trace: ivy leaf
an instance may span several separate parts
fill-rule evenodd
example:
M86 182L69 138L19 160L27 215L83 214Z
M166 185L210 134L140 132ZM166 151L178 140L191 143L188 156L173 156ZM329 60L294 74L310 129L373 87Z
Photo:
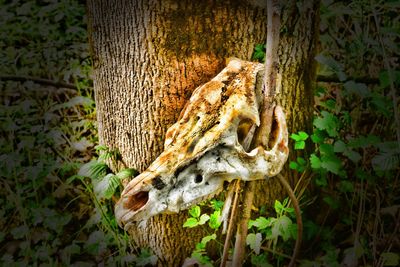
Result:
M221 224L222 223L220 219L220 215L221 211L219 210L215 211L214 210L214 214L213 212L210 217L209 224L210 228L214 229L218 229Z
M297 133L299 134L293 133L291 134L290 138L294 140L295 140L295 148L296 150L300 149L304 149L305 147L305 142L303 142L309 138L308 134L302 131L301 131Z
M20 239L24 237L29 233L29 229L28 226L24 225L23 225L16 227L11 230L10 232L12 235L14 239Z
M310 159L311 167L314 169L320 169L321 167L321 161L318 156L314 155L316 154L311 154Z
M197 219L192 217L193 218L188 218L184 224L183 223L183 227L186 227L191 228L196 227L199 223Z
M276 219L272 225L271 231L272 231L271 239L275 239L279 237L280 236L282 236L283 240L286 241L290 238L291 235L289 227L292 223L291 219L285 215L276 218Z
M336 209L338 209L340 205L339 202L330 196L327 196L323 198L323 201L327 203L331 208L335 210Z
M261 233L253 234L255 233L251 233L247 235L246 240L246 244L249 245L252 250L258 255L260 252L262 237Z
M211 205L214 210L221 210L224 204L224 201L221 201L219 200L214 199L210 201Z
M117 173L116 176L121 180L126 179L130 177L133 177L139 174L139 172L135 169L131 168L128 168L124 169Z
M327 57L321 54L320 54L315 57L316 61L323 65L324 65L329 68L332 72L336 74L340 81L345 81L347 77L343 71L343 66L338 62L332 58L331 57Z
M110 199L114 194L116 190L120 184L120 182L119 178L115 175L111 173L110 173L97 181L93 181L94 185L94 193L100 198Z
M378 136L374 135L369 135L367 136L360 136L356 138L350 139L348 143L348 146L352 148L366 148L372 145L375 145L379 143L380 142L380 138Z
M298 132L298 134L292 133L290 137L291 138L296 141L304 141L308 139L309 135L306 133L302 131Z
M339 140L335 142L334 147L334 152L338 152L341 153L345 151L346 149L346 145L343 141Z
M342 176L343 174L342 169L342 165L341 161L337 156L333 155L327 155L321 157L321 167L335 174Z
M296 141L295 144L294 149L296 150L300 150L305 148L305 142L303 141Z
M371 98L370 102L372 106L372 108L377 110L378 111L387 118L390 118L392 114L392 107L390 99L387 97L374 92L374 93L371 94Z
M252 57L253 60L257 60L261 62L263 62L265 57L265 44L256 44Z
M323 117L319 117L315 118L313 123L316 128L321 130L325 130L328 134L328 135L332 137L336 137L338 135L339 121L337 117L331 113L330 113L326 111L321 111L321 116Z
M354 187L352 182L344 180L343 180L339 183L338 187L340 191L340 192L344 193L349 192L354 192Z
M356 163L361 160L362 156L357 152L350 149L347 149L343 154L355 163Z
M311 135L311 139L314 143L319 144L324 142L327 136L326 135L325 131L319 130L320 129L315 129L313 134Z
M108 168L107 164L100 162L96 160L93 160L81 166L80 171L79 169L78 175L86 177L89 177L95 180L105 176L107 172Z
M210 218L210 216L206 214L204 214L200 216L199 221L199 225L202 225L206 223Z
M261 267L272 267L274 266L269 263L268 262L268 258L266 254L264 252L263 254L255 255L251 255L251 262L252 266Z
M365 98L369 96L370 94L370 92L367 86L363 83L357 83L353 81L347 81L347 82L343 84L345 91L349 94L354 94L361 97L361 98Z
M281 214L284 209L283 205L282 204L279 200L275 200L274 207L274 208L276 212L276 213Z
M215 232L214 234L203 237L201 241L202 244L207 244L209 241L214 240L215 240L217 236L216 236Z
M332 99L328 99L327 101L324 101L320 103L320 107L321 106L331 111L334 111L336 107L336 101Z
M385 252L381 254L382 260L383 258L384 266L399 266L400 258L399 254L391 252Z
M255 220L250 220L249 223L248 227L251 228L253 226L257 228L259 230L265 229L271 225L271 221L270 218L266 219L265 217L261 217L261 216Z
M195 206L190 209L189 208L189 213L192 217L197 218L200 216L201 212L201 210L199 206L197 206L199 205Z
M328 184L326 176L326 174L324 173L316 177L315 182L317 186L326 187Z
M375 171L376 170L387 171L397 169L400 164L400 152L398 151L382 151L372 159L372 165Z
M289 167L301 173L302 172L306 169L307 163L305 159L301 157L298 157L296 162L292 161L289 163Z

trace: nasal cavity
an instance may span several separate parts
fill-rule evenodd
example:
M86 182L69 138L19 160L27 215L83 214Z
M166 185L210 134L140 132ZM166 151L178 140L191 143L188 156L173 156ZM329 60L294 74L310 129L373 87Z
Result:
M127 209L131 210L136 211L143 207L148 201L149 197L149 193L146 191L142 191L130 196L129 196L127 201L124 204L124 208Z
M274 147L278 139L280 132L280 125L277 120L276 116L274 116L273 119L271 127L271 131L269 137L268 147L270 148Z
M201 174L197 174L195 177L195 183L201 183L203 180L203 176Z
M254 133L255 132L251 131L253 124L254 124L252 120L248 119L244 119L240 121L238 125L237 132L238 141L242 146L245 150L247 153L250 149L250 144L252 140Z

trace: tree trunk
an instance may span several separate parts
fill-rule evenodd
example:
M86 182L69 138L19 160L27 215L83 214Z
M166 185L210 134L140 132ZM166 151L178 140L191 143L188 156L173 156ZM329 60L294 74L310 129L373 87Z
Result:
M100 143L119 150L125 165L143 171L162 151L165 132L177 119L181 110L195 88L209 80L225 66L225 58L232 56L249 60L256 44L265 42L266 34L266 13L264 1L251 0L245 1L222 1L158 0L148 1L88 0L89 33L94 67L94 82ZM313 10L317 10L317 1L304 1L306 10L299 12L295 4L284 12L288 18L286 30L282 35L282 45L280 55L282 65L281 70L283 77L281 102L288 113L288 124L290 131L309 130L312 116L312 82L314 75L313 61L317 28L316 23L317 17ZM201 230L182 228L187 212L178 214L157 216L149 220L145 228L135 227L129 231L137 247L150 247L159 258L162 265L177 266L190 254L196 244L204 234ZM276 182L267 182L266 194L272 200L276 199L279 186Z

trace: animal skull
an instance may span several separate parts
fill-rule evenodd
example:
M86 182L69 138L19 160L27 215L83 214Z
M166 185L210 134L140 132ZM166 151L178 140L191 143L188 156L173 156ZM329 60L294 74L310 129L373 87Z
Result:
M271 133L270 143L271 149L267 150L260 146L250 151L243 147L246 137L253 125L259 126L259 101L261 97L260 86L256 86L257 75L264 69L262 64L232 59L227 66L213 79L195 90L176 123L169 128L166 134L164 152L150 165L148 169L132 180L123 191L120 199L116 205L115 212L118 223L128 228L131 222L147 220L151 216L163 213L176 213L213 196L223 189L225 180L229 182L235 179L250 181L274 176L280 172L288 156L288 142L286 122L282 109L278 106L274 109L274 128Z

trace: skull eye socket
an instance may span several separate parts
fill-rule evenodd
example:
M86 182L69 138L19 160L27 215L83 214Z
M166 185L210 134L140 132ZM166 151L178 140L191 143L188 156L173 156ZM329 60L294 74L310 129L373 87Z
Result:
M135 211L136 211L143 207L147 202L149 198L149 192L145 191L142 191L130 196L129 196L127 201L125 203L123 208Z
M195 177L195 183L201 183L203 180L203 176L201 174L197 174Z

